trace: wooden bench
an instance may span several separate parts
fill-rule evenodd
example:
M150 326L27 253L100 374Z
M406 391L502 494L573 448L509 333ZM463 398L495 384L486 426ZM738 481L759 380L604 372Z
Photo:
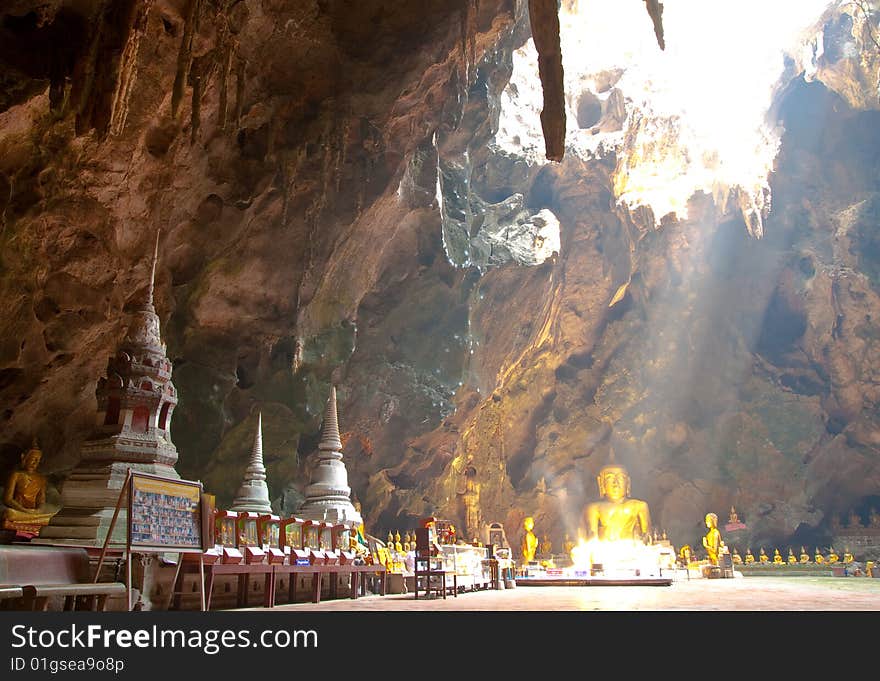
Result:
M7 591L6 599L15 598L12 608L24 610L47 610L53 602L60 602L64 610L84 609L101 611L105 610L107 599L112 596L126 596L126 585L121 582L103 582L93 583L88 552L84 548L70 547L16 545L0 547L0 590Z
M13 609L11 606L15 605L23 595L22 587L18 585L0 585L0 610Z

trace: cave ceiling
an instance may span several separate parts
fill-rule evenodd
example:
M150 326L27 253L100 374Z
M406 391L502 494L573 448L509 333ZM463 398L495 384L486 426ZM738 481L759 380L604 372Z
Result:
M736 187L690 195L685 218L622 203L620 168L634 167L639 119L613 71L595 75L595 92L571 92L564 78L555 0L422 0L418 2L319 0L11 0L0 11L0 462L8 469L36 436L53 484L60 487L95 419L95 386L148 285L152 245L160 234L154 298L179 398L171 430L182 478L200 480L226 504L240 483L259 412L271 495L279 511L294 511L308 480L330 384L336 384L348 480L374 534L412 527L427 514L452 518L464 528L465 478L478 481L482 521L504 523L513 537L527 514L556 545L578 532L580 507L596 497L595 474L613 453L632 473L632 493L649 502L654 523L680 545L700 536L704 512L736 508L754 543L827 536L833 517L880 506L880 217L877 24L872 3L817 15L811 54L790 57L772 103L781 136L764 203ZM517 52L533 36L542 95L540 163L494 143ZM652 50L668 53L673 36L661 2L634 0L639 20L616 29L645 32ZM571 152L571 132L624 143L591 155Z

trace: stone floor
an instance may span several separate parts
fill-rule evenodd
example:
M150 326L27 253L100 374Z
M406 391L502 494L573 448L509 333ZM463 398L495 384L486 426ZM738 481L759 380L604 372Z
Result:
M444 599L437 597L415 599L412 594L369 595L353 600L348 598L323 601L319 603L299 603L274 607L274 611L365 611L657 611L880 611L880 580L862 577L750 577L730 579L688 579L679 577L669 586L519 586L513 589L475 591Z

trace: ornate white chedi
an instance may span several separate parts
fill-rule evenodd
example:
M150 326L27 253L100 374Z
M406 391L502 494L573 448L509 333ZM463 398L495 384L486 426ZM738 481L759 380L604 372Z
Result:
M306 519L331 522L335 524L358 525L362 522L361 515L354 507L350 499L351 490L348 484L347 473L342 457L342 445L339 433L337 411L335 386L331 386L330 396L326 407L321 441L318 446L319 452L317 462L311 476L311 482L305 489L305 500L298 510L297 515Z
M261 412L258 416L258 422L252 451L249 463L245 471L244 479L237 492L230 510L242 512L254 512L262 514L272 514L268 487L266 482L267 476L263 460Z
M154 308L153 297L159 238L157 234L146 301L133 315L127 332L115 355L108 360L106 375L99 380L96 390L97 408L95 429L82 445L80 461L67 477L62 486L62 509L40 533L39 541L103 546L128 470L177 479L181 478L174 468L179 456L170 436L171 415L178 401L176 390L171 381L172 366L161 340L159 319ZM126 535L126 509L123 503L113 531L112 542L124 542Z

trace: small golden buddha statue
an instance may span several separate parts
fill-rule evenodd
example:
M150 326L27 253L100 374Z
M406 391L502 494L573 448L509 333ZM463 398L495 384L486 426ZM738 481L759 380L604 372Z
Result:
M545 533L542 538L540 546L540 552L542 556L549 557L552 553L552 544L547 534Z
M534 532L534 518L528 515L523 522L524 534L521 546L523 563L531 562L535 560L535 556L538 544L538 539Z
M829 549L829 553L826 559L826 563L831 564L839 562L839 557L832 545Z
M688 566L692 559L692 553L690 545L686 544L680 548L679 553L679 560L680 564L686 567Z
M708 530L702 541L703 545L706 550L710 564L717 566L719 563L719 553L721 546L721 537L720 532L717 527L717 515L714 513L708 513L705 517L705 524Z
M747 548L747 551L744 559L744 563L747 564L754 564L755 562L755 558L753 554L752 553L750 548Z
M571 553L575 546L575 543L571 539L568 533L566 533L564 538L563 549L564 547L564 552L566 556L571 556Z
M35 438L32 445L21 457L21 465L10 473L6 481L2 503L6 506L2 516L4 529L14 530L33 535L38 533L40 527L47 525L58 509L51 509L46 504L47 477L36 471L43 457Z
M789 549L787 560L788 564L797 564L798 560L797 555L796 557L793 551L793 550L790 546Z
M758 559L761 564L769 564L769 558L765 551L763 547L761 547L759 553Z
M799 564L807 564L811 563L809 555L806 551L804 546L802 546L799 557Z
M825 564L825 558L817 545L814 556L814 562L817 564Z
M779 565L784 564L785 561L783 559L778 548L774 548L773 564Z
M846 548L845 551L843 558L843 563L846 564L850 564L850 563L854 562L854 557L852 553L850 552L849 548Z
M731 507L728 520L728 524L739 524L739 519L734 506Z
M732 562L737 565L741 565L743 563L743 559L736 548L735 547L732 553Z
M395 549L398 553L402 553L404 549L402 543L400 534L398 529L395 534L394 539L394 543Z
M601 500L588 504L584 511L584 517L589 536L605 540L635 539L644 541L650 534L650 518L648 505L645 501L629 497L631 481L627 471L622 465L611 463L600 469L597 479Z

